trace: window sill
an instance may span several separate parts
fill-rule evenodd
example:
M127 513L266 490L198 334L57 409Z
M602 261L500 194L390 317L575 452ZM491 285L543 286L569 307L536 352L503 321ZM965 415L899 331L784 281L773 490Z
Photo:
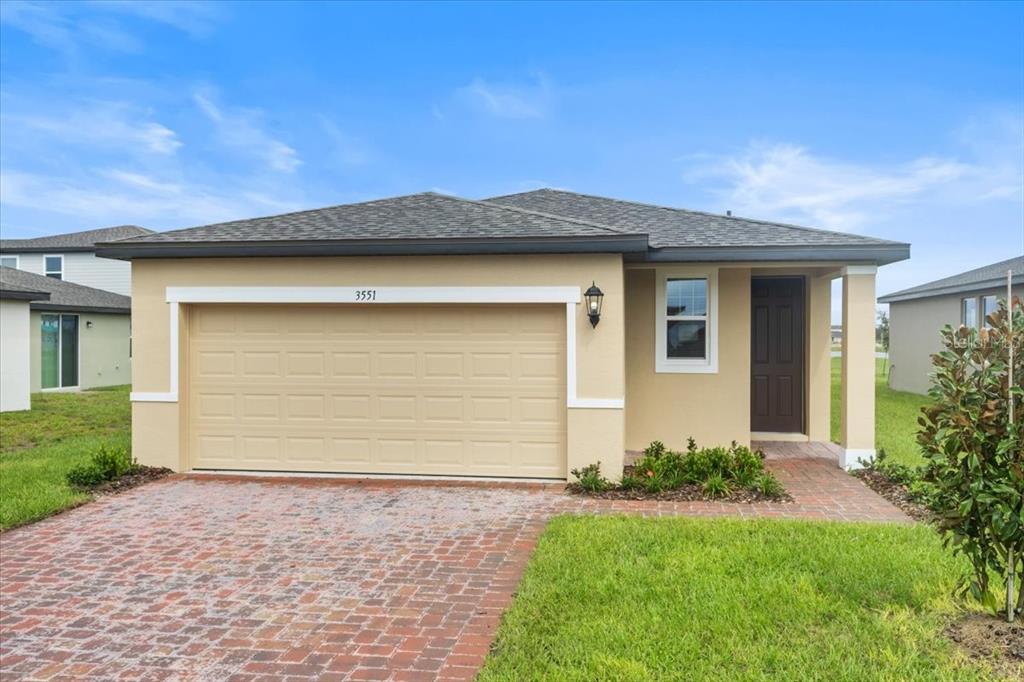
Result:
M717 364L713 363L683 363L664 360L660 360L656 362L655 372L661 374L661 373L684 374L718 374L718 369Z

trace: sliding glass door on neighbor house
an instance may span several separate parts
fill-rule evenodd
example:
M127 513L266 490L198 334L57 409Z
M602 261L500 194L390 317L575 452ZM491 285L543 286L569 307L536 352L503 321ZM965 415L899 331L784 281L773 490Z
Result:
M78 371L79 351L78 346L79 316L71 314L42 314L41 337L42 346L41 353L42 389L51 389L77 387L79 383Z

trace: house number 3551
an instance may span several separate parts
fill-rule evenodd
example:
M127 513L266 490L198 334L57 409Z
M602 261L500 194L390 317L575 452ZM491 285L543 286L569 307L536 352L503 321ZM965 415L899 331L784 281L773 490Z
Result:
M376 300L376 290L372 289L368 289L364 290L355 290L355 300L358 302L372 301Z

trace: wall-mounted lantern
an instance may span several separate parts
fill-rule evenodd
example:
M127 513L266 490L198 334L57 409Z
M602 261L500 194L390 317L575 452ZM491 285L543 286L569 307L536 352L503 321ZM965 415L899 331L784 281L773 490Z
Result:
M600 318L602 304L604 293L592 281L592 285L585 291L584 296L586 301L588 316L593 328L596 327Z

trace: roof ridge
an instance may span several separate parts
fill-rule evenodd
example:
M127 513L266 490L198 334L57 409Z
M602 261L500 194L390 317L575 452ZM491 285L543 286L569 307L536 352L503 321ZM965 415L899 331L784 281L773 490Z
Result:
M480 200L468 199L454 195L448 195L429 191L422 193L471 204L479 205L531 215L535 215L609 231L614 234L627 235L641 235L644 233L626 231L603 224L551 213L493 203L488 200Z
M494 200L538 192L548 192L568 194L586 198L596 199L674 212L686 213L730 220L736 220L763 225L782 227L815 233L822 233L843 236L855 236L872 240L879 243L901 244L904 242L899 242L860 235L851 235L851 233L810 227L789 223L715 213L685 208L667 206L650 203L604 196L568 190L546 188L493 197L489 200Z

